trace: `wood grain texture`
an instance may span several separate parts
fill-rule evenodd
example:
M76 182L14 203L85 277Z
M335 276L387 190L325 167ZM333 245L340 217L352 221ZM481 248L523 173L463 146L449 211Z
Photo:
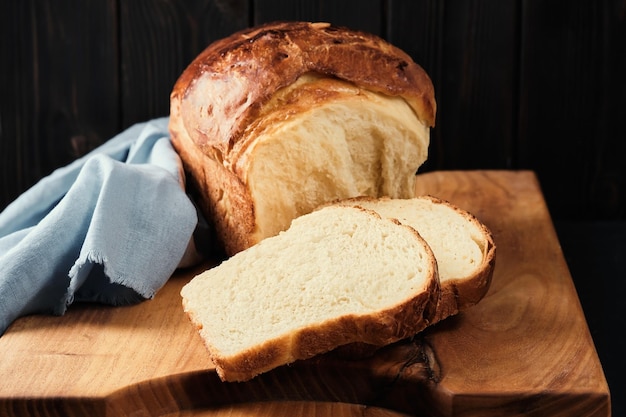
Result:
M164 415L163 417L212 417L217 415L227 417L266 417L287 416L310 417L400 417L406 415L399 413L384 409L359 405L340 403L314 402L290 401L247 403L239 404L222 409L217 409L199 410L178 412Z
M503 410L514 415L608 415L609 401L601 392L608 389L573 285L536 178L531 172L499 172L496 176L480 171L451 176L441 172L432 173L422 188L418 182L418 191L448 194L451 200L473 213L491 229L498 247L496 271L488 297L466 314L455 317L429 336L432 344L436 346L440 366L457 376L448 378L445 385L458 394L462 389L469 398L480 392L484 398L452 406L463 415L503 415ZM480 183L490 189L486 194L476 188L476 176L484 176ZM528 387L534 394L527 393L515 398ZM492 409L491 413L477 411L483 407ZM461 376L456 370L471 370ZM592 389L591 380L599 383ZM443 192L452 189L452 193Z
M0 41L0 159L0 210L23 191L56 168L65 165L103 142L117 132L118 107L116 38L115 23L116 15L115 4L112 0L93 2L69 1L19 1L12 0L0 3L0 21L2 43Z
M121 89L122 125L127 126L156 117L169 115L169 95L176 80L190 62L210 43L248 26L248 2L241 0L199 1L182 1L120 0L120 21Z
M384 11L382 0L345 0L341 1L327 0L312 1L308 0L254 0L254 23L257 24L280 20L324 21L358 30L363 30L381 36L383 22L382 15Z
M0 28L3 41L0 45L0 195L0 210L44 175L76 158L129 125L167 114L170 88L180 72L207 43L243 27L276 19L324 20L382 35L406 50L428 71L434 81L440 112L425 170L458 169L531 169L541 178L550 210L558 220L623 220L626 216L626 166L621 162L626 151L626 125L623 121L626 110L626 25L624 1L541 0L413 0L322 1L316 0L94 0L82 3L76 0L36 1L7 0L0 3Z
M442 114L446 113L446 101L441 93L442 89L443 72L442 61L444 53L443 42L445 2L437 0L411 1L397 0L389 0L386 15L386 39L406 52L426 71L433 83L438 108L437 113L436 128L431 131L431 141L428 160L420 167L421 171L428 171L444 166L445 151L441 125Z
M497 247L497 259L491 289L479 304L432 327L412 339L385 347L369 358L348 358L336 351L274 370L245 383L222 383L217 376L198 335L182 312L179 290L193 276L207 266L177 273L154 299L132 307L73 306L63 317L30 316L17 320L0 340L0 415L74 416L88 411L92 416L149 415L182 415L240 415L300 410L302 415L321 415L331 409L342 415L389 415L384 410L396 413L437 416L610 416L610 393L535 174L527 171L438 171L417 176L416 192L441 197L473 213L492 230Z
M497 1L487 0L445 2L442 12L441 51L438 86L438 120L434 135L434 156L435 168L475 169L488 167L494 169L511 168L515 166L516 114L517 108L518 34L520 22L515 0Z
M626 6L622 0L591 2L582 0L570 1L565 8L561 4L536 0L523 0L521 12L524 24L521 37L520 52L519 157L521 165L531 167L539 173L550 209L564 220L587 218L603 219L621 217L626 214L624 188L626 181L626 165L622 162L626 152L626 125L623 121L626 114L626 84L622 81L626 70Z

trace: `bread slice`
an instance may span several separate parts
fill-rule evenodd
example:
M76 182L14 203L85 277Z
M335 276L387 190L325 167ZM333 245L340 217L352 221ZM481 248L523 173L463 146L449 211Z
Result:
M356 198L336 202L334 204L356 206L375 211L384 217L396 219L401 223L415 228L431 247L437 261L441 287L441 297L433 323L441 320L479 302L485 295L490 285L496 260L496 248L491 233L486 226L470 213L446 201L430 196L422 196L410 199L370 198L366 197Z
M430 248L414 229L359 207L331 206L297 218L288 230L274 237L269 238L195 277L181 289L184 310L197 327L221 378L226 381L243 381L276 367L332 350L338 346L354 342L385 345L416 334L431 322L439 296L439 284L436 262Z
M362 195L406 198L414 196L415 173L427 158L431 127L435 124L436 104L432 82L424 70L405 53L377 36L321 23L297 22L278 22L247 29L215 42L205 49L180 76L171 93L170 124L171 139L185 166L191 186L197 190L197 200L205 217L213 224L218 238L227 255L232 255L286 229L294 219L329 201Z

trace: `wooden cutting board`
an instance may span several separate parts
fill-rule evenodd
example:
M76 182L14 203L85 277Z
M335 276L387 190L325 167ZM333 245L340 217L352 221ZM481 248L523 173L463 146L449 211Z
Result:
M370 358L357 360L331 353L276 369L246 383L222 383L217 377L201 341L182 311L179 290L187 281L209 265L175 274L154 299L129 308L74 304L63 317L34 316L18 319L0 339L0 416L137 416L290 415L391 416L405 414L437 416L610 416L610 392L535 174L529 171L431 172L417 176L417 194L433 194L472 212L492 230L497 247L496 267L491 288L481 303L434 326L413 339L384 348Z

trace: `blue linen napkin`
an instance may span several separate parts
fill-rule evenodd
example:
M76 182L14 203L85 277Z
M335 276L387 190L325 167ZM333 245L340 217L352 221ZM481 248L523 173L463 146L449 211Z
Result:
M88 301L119 305L133 303L153 297L179 265L189 250L193 250L193 233L198 221L196 208L185 192L184 177L180 160L170 143L168 131L168 118L161 118L132 126L88 154L65 167L58 169L21 195L0 214L0 336L17 317L37 313L62 315L73 301Z

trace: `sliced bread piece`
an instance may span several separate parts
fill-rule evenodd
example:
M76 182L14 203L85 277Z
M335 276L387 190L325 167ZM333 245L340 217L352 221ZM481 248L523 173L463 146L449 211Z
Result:
M477 303L483 298L489 288L495 266L496 248L491 234L487 227L470 213L446 201L430 196L421 196L410 199L371 198L367 197L345 199L334 204L356 206L375 211L384 217L396 219L400 222L413 228L427 241L437 259L441 288L441 297L433 323L455 314L461 310Z
M195 277L181 291L184 310L197 327L220 377L226 381L243 381L281 365L329 351L341 345L356 342L385 345L413 335L430 324L439 298L439 285L436 261L430 248L414 229L361 208L345 206L331 206L297 218L288 230L269 238Z

